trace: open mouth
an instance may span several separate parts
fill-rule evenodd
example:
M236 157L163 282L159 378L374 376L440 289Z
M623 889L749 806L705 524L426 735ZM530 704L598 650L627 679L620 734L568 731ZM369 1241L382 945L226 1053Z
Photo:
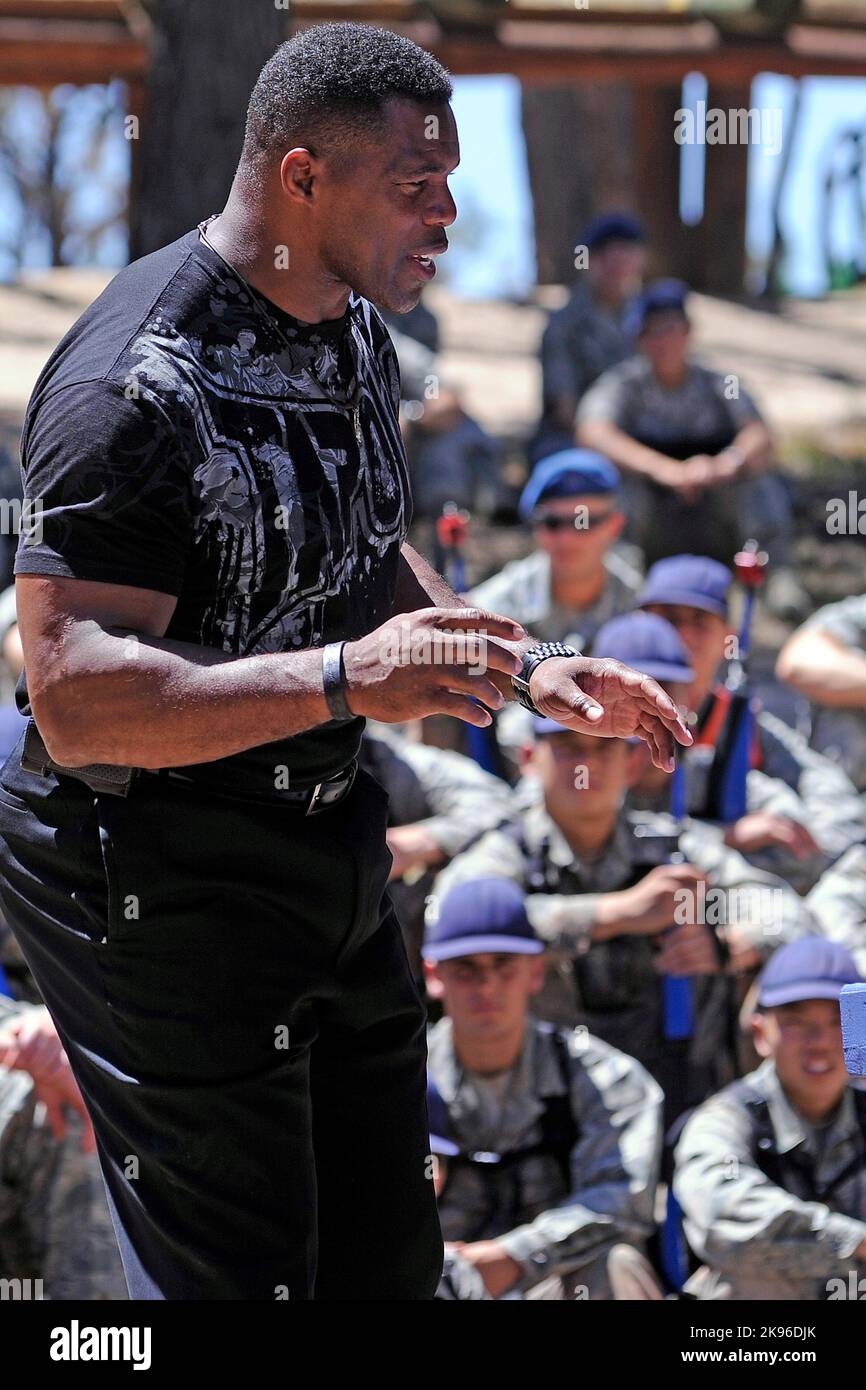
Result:
M436 268L431 256L418 253L408 255L408 259L417 267L420 274L426 279L432 278L436 272Z

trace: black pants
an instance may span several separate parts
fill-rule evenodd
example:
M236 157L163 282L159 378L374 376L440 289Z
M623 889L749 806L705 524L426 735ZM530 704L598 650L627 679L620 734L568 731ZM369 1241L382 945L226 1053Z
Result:
M385 886L391 859L385 845L387 794L363 771L344 801L310 818L290 807L232 800L150 777L140 779L128 799L100 795L64 776L56 785L20 770L18 745L0 772L0 899L60 1034L93 1121L102 1169L132 1299L432 1299L442 1267L442 1244L431 1177L425 1098L425 1014Z

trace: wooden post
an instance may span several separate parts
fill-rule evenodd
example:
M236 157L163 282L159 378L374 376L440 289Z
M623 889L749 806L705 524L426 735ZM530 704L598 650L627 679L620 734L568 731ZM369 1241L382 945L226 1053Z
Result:
M745 241L747 174L749 146L746 142L706 145L706 157L703 219L698 227L700 245L699 268L700 283L695 286L710 294L725 296L740 296L744 290L746 260ZM751 83L741 82L733 84L710 84L707 95L707 110L718 108L726 111L749 108Z
M533 206L539 284L571 283L575 276L574 249L583 228L597 211L613 209L634 210L636 178L632 132L633 97L629 83L577 82L570 86L540 87L524 85L522 93L522 117Z
M681 222L679 211L681 146L675 140L676 123L675 114L682 105L682 84L641 84L636 91L635 135L638 194L638 210L647 227L649 240L648 277L675 276L691 282L697 270L694 229Z

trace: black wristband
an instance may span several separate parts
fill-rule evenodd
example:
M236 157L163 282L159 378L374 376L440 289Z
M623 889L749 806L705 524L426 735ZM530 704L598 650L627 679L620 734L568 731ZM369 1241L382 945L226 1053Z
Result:
M329 710L335 720L351 720L356 717L349 708L346 701L345 674L343 664L343 650L345 643L341 641L326 645L323 650L322 663L323 685L324 693Z

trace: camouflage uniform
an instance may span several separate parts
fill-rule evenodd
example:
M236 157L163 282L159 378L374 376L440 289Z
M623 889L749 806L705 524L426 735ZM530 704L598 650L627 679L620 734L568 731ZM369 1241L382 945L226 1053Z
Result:
M473 588L467 596L467 601L508 616L524 625L538 640L567 641L583 652L589 647L600 628L613 617L632 610L643 581L640 573L621 552L614 548L607 552L604 562L608 578L602 593L594 603L579 611L555 604L552 597L550 556L544 550L536 550L524 558L507 564L504 569Z
M119 1251L108 1209L97 1154L81 1152L82 1118L67 1107L68 1135L60 1142L54 1137L43 1103L36 1098L34 1082L27 1072L0 1067L0 1279L41 1280L45 1300L126 1300L128 1296ZM31 1007L2 997L0 1001L0 1026Z
M579 862L537 791L538 798L519 817L514 829L491 831L438 875L433 889L437 898L458 882L497 875L513 879L526 889L529 921L554 955L545 985L535 1004L539 1016L565 1026L585 1025L592 1034L636 1057L672 1096L682 1085L682 1108L704 1098L709 1090L729 1079L730 1027L736 1004L731 994L736 982L723 974L696 976L692 983L696 1025L684 1061L681 1044L666 1045L662 1033L662 988L653 964L654 945L651 937L622 935L599 943L591 940L599 895L621 890L637 882L655 864L666 862L675 841L676 824L666 815L622 812L607 846L593 862ZM816 930L806 906L780 878L753 868L737 853L723 845L720 830L699 822L689 822L678 843L687 860L708 875L712 889L728 891L707 901L723 923L727 914L736 919L740 931L765 957L784 942Z
M859 972L866 979L866 845L853 846L830 870L825 873L806 899L807 905L819 924L822 934L848 949L854 957Z
M745 1079L749 1089L766 1100L769 1132L765 1134L757 1112L744 1099L743 1082L737 1082L703 1104L686 1124L675 1153L674 1191L684 1212L684 1231L693 1251L707 1264L685 1286L698 1297L743 1300L823 1300L840 1287L828 1281L847 1282L853 1270L856 1279L866 1274L866 1266L852 1255L866 1235L866 1156L853 1093L866 1087L864 1082L854 1082L846 1089L839 1111L826 1129L808 1124L791 1105L782 1088L770 1058ZM784 1181L782 1186L766 1172L770 1165ZM826 1188L827 1201L816 1200L815 1191Z
M395 732L391 726L369 721L360 752L360 763L376 778L389 794L389 827L420 824L439 845L447 861L473 843L479 836L505 822L512 813L512 793L505 782L479 768L473 760L454 752L415 743ZM424 904L433 882L432 872L424 871L390 883L389 890L403 933L413 972L420 978L420 948L423 936Z
M833 708L814 705L811 743L814 748L842 766L860 791L866 793L866 709ZM823 632L859 653L866 655L866 593L821 608L802 625Z
M763 812L781 815L808 828L820 850L801 860L781 846L769 846L743 854L756 868L781 876L800 894L806 894L847 848L866 840L866 818L862 797L841 767L811 749L803 736L770 712L761 710L756 719L762 767L749 769L746 780L746 805L748 814ZM687 771L687 794L690 814L704 820L707 776L714 749L698 744L683 754ZM638 809L665 810L670 796L665 787L652 798L633 791L629 795L629 804Z
M653 1207L661 1144L661 1091L635 1060L581 1030L562 1030L570 1075L571 1108L578 1135L570 1154L571 1185L565 1184L558 1162L547 1152L519 1159L517 1181L522 1200L511 1224L503 1226L500 1214L491 1215L487 1191L478 1166L442 1159L446 1182L438 1200L444 1240L497 1240L524 1271L517 1287L506 1296L527 1296L549 1278L561 1282L565 1297L610 1298L605 1262L612 1246L623 1241L640 1248L653 1232ZM454 1049L451 1020L445 1017L428 1032L429 1070L463 1148L504 1154L536 1144L541 1138L542 1097L566 1094L566 1083L549 1031L529 1014L523 1050L505 1080L501 1103L481 1078L463 1067ZM470 1285L458 1297L479 1297Z

